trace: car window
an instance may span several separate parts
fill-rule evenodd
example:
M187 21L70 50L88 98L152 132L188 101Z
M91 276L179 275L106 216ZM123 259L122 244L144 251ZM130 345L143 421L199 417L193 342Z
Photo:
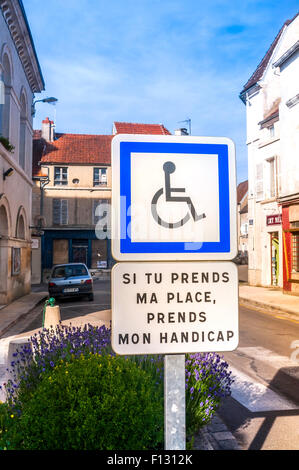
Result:
M65 272L65 268L63 267L58 267L60 268L55 268L53 272L53 277L58 278L64 278L66 276Z
M74 276L87 276L88 272L84 265L72 265L71 266L67 266L59 267L54 268L52 276L54 278L62 278Z

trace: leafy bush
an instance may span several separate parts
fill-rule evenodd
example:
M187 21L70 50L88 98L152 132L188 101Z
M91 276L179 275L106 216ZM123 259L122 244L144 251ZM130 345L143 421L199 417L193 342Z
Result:
M138 450L162 448L163 436L163 382L155 383L153 374L144 370L133 361L120 357L106 355L90 354L88 358L83 355L69 363L64 361L54 367L50 374L45 374L27 402L23 403L21 415L16 420L17 428L5 437L10 441L11 448L17 449L52 450L58 449L97 450Z
M87 355L91 352L95 354L100 353L100 354L111 353L110 338L110 330L104 326L98 327L88 324L83 327L64 326L61 323L54 328L44 329L32 336L27 344L21 346L14 355L14 361L10 364L11 368L10 371L12 378L5 386L6 393L8 402L12 405L16 406L19 401L21 403L29 397L32 392L39 383L44 374L51 372L57 363L62 360L71 361L82 354Z
M232 382L231 372L228 371L228 363L223 360L217 353L198 353L186 355L186 371L186 426L189 433L194 433L200 426L207 425L220 405L222 399L230 395Z

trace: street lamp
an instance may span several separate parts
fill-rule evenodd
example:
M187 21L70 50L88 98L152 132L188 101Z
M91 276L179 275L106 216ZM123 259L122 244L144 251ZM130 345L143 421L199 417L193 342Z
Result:
M14 171L14 169L10 167L8 170L4 171L3 172L3 180L4 180L8 177L12 175Z
M35 100L32 104L31 110L31 114L34 118L36 110L35 109L35 105L37 102L52 103L57 102L58 100L57 98L53 97L48 97L43 99L37 100Z

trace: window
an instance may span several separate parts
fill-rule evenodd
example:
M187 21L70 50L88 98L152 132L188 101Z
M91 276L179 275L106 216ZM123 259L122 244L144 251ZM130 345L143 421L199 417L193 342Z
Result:
M93 185L96 186L106 186L107 184L107 169L105 168L94 168L93 175Z
M263 163L259 163L256 167L256 200L260 200L263 199Z
M269 164L269 180L270 186L269 184L270 193L270 197L275 197L276 195L275 173L275 160L276 159L272 158L268 160Z
M292 233L292 271L295 272L299 272L299 234L298 232L296 233Z
M58 186L59 185L67 185L68 183L68 168L66 167L54 167L54 185Z
M64 199L53 199L53 207L52 205L53 213L53 225L67 225L68 221L68 200Z
M270 136L272 139L275 135L275 132L274 125L273 125L268 128L269 130Z
M297 222L292 222L291 225L291 230L293 229L297 231L292 232L292 272L298 273L299 271L299 221Z
M20 123L19 144L19 162L21 167L25 170L26 163L25 158L26 160L26 127L27 111L26 100L24 92L23 92L21 96L20 103L21 103L20 118Z
M97 224L99 220L105 219L106 222L107 220L108 213L109 207L109 200L107 199L103 199L99 200L93 200L93 224Z
M240 231L242 236L248 236L248 223L243 223L241 226Z

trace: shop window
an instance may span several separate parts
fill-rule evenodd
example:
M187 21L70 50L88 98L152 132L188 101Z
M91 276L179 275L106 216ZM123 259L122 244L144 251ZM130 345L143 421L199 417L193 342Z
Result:
M91 267L94 268L101 269L107 268L107 240L100 240L96 239L98 240L92 240L92 252Z
M69 261L69 250L68 252L69 247L68 243L69 243L67 239L54 239L53 242L53 264L59 264L68 263Z
M299 231L295 231L297 232L292 232L292 272L297 273L299 272ZM291 224L291 229L294 228L298 228L299 230L299 222L295 222Z

